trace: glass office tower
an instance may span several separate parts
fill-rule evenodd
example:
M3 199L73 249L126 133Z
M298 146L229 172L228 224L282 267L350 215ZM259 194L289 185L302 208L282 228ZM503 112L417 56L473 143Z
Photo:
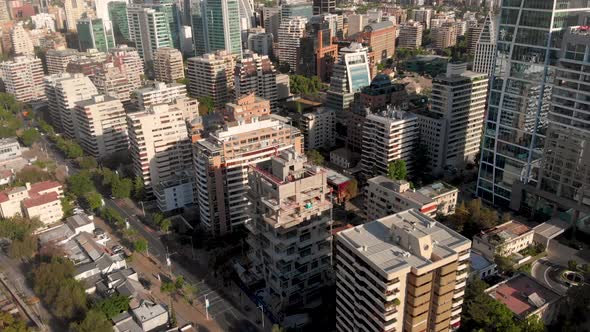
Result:
M556 76L556 68L564 34L572 27L585 24L584 12L590 10L587 0L504 0L502 3L497 34L497 49L496 62L491 86L484 138L482 142L481 159L476 193L484 200L499 206L519 208L513 201L520 201L526 188L537 188L549 122L549 114L553 88Z

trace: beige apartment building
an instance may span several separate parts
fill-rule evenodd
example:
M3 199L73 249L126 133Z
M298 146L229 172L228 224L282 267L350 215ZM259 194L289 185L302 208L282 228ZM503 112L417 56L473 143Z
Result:
M400 48L418 48L422 46L423 27L421 23L413 21L409 21L399 26L399 41L397 47Z
M18 56L10 61L4 61L0 63L0 76L6 92L14 96L17 101L24 102L28 102L45 99L45 95L43 87L43 80L44 74L41 59L31 56Z
M13 53L16 55L27 55L31 56L35 55L33 42L29 33L23 26L22 23L16 23L10 31L10 36L12 47Z
M84 100L76 103L75 113L78 137L78 141L86 153L96 158L101 158L114 153L128 150L128 143L126 114L121 101L115 97L102 95L95 95L90 99Z
M269 100L257 97L254 93L238 98L235 103L227 103L223 113L225 120L230 122L239 121L243 121L250 122L254 119L271 113L271 108Z
M352 228L341 231L336 236L336 331L403 331L412 332L433 331L438 332L455 330L460 324L460 318L468 273L471 241L461 235L414 209L410 209Z
M249 176L248 185L250 189L248 195L251 201L251 220L246 225L250 232L247 241L252 249L249 255L252 261L253 268L258 278L264 280L265 286L264 300L276 316L290 308L298 308L319 299L319 291L328 281L328 273L331 269L331 243L332 239L329 229L332 221L330 215L331 206L327 172L321 168L308 164L305 156L300 154L291 148L272 157L270 163L253 166Z
M139 89L143 85L144 65L143 61L140 57L137 49L123 45L119 45L115 48L112 48L108 50L110 61L117 67L121 67L127 76L128 78L129 90L132 91Z
M207 96L212 98L215 109L221 109L230 99L233 95L234 81L234 70L236 63L236 57L230 53L225 51L217 51L217 52L203 55L199 57L193 57L188 59L187 77L189 82L189 93L191 97L198 98Z
M177 49L169 47L160 47L154 53L154 63L153 63L156 81L168 83L175 83L179 80L185 78L183 60L182 53Z
M487 258L493 260L496 255L509 256L526 248L533 243L534 229L531 228L517 221L510 221L497 226L473 237L473 249L479 251Z
M132 103L140 110L145 110L153 105L164 104L170 103L179 97L187 97L186 85L178 83L173 83L167 84L162 82L153 81L149 84L142 88L134 91L132 98Z
M185 116L195 110L190 111L186 108L193 104L186 104L180 99L174 104L157 104L148 106L145 110L127 114L127 120L130 148L130 152L134 174L142 178L147 192L151 194L155 186L175 179L191 168L192 164L191 145L187 127L187 121L193 120Z
M248 211L249 201L246 196L248 189L248 174L251 166L271 159L271 157L284 150L294 148L297 153L303 153L303 144L300 131L268 113L259 117L255 117L250 121L228 122L223 129L210 134L207 138L197 141L193 147L194 162L197 179L198 204L200 208L200 214L201 222L215 235L220 235L231 231L233 227L247 222L251 216Z
M18 215L28 218L38 218L45 227L60 221L63 217L63 212L61 202L63 195L63 189L60 183L53 181L45 181L32 184L28 183L22 187L10 188L0 193L0 216L3 218L9 218Z
M76 50L72 49L64 49L56 50L58 49L47 50L45 58L47 66L48 74L52 75L66 72L69 63L74 60L82 56L82 53L80 53Z
M256 95L269 101L273 112L278 111L277 94L277 86L276 77L277 73L269 57L246 51L243 55L242 59L237 62L235 69L234 81L235 87L235 98L239 98L251 93L255 93Z
M99 92L92 82L89 77L79 73L76 74L62 73L45 77L45 89L52 123L57 130L64 133L67 137L73 139L77 137L74 111L77 102L91 98Z
M456 45L457 39L457 30L456 25L452 22L444 22L440 27L436 27L432 28L431 32L433 41L434 48L439 49L444 49Z
M94 74L89 76L90 79L96 87L99 93L105 95L109 95L117 98L123 103L127 105L130 103L133 84L129 82L128 76L123 66L117 66L111 62L106 62L97 65L94 69Z

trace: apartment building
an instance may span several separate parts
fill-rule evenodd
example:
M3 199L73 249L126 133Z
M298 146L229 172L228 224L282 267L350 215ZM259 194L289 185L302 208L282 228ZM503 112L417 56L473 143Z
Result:
M43 225L43 228L59 221L63 218L63 212L61 204L61 198L63 198L63 189L60 183L53 181L45 181L32 184L28 183L22 187L10 188L4 191L0 192L0 216L3 218L10 218L19 215L28 218L38 218Z
M82 55L76 50L72 49L65 49L61 50L53 49L47 51L45 56L48 74L52 75L61 73L66 72L68 65L71 61L77 58Z
M304 35L306 24L308 20L307 18L299 16L291 16L293 17L283 18L279 27L278 34L278 45L276 54L281 64L285 63L289 64L289 67L292 72L296 71L298 62L299 54L300 40Z
M399 26L399 35L398 48L418 48L422 46L423 25L420 23L411 20Z
M186 117L188 112L181 103L172 104L163 103L159 104L149 104L141 111L127 114L127 122L130 147L129 151L132 161L134 175L142 178L148 194L152 194L155 187L168 181L172 181L183 175L192 166L191 143L187 128L187 121L193 120Z
M257 32L248 33L248 37L247 41L248 45L248 50L261 55L273 56L273 33L265 32L263 28L263 32L255 31ZM263 8L266 9L266 7Z
M117 98L126 105L130 104L133 84L129 82L129 75L125 72L126 68L123 66L117 66L111 62L103 62L105 63L99 64L95 67L93 75L90 75L89 78L96 87L99 93L105 95L109 95Z
M17 56L12 60L0 62L0 76L6 92L14 96L16 100L25 103L33 101L45 99L45 94L43 88L43 68L41 59L31 56Z
M77 140L86 153L96 158L102 158L111 154L128 150L128 141L126 115L121 101L115 97L102 95L96 95L91 98L83 101L76 102L75 116L78 136Z
M127 6L127 15L129 30L129 39L134 42L140 56L146 63L154 60L154 52L161 47L174 47L172 34L168 18L167 13L147 4L135 4Z
M430 29L431 20L433 12L433 9L421 7L421 8L412 11L414 21L419 22L427 29Z
M95 49L102 52L106 52L110 48L115 46L115 40L110 21L106 22L99 18L83 18L77 21L77 29L79 48L80 51L85 51L89 49Z
M391 21L383 21L381 22L369 24L363 28L362 32L359 37L361 37L364 45L366 45L370 49L369 54L371 73L371 77L375 76L378 72L377 65L394 55L395 51L396 27Z
M234 83L234 73L236 61L235 56L228 52L224 51L217 51L217 52L203 55L199 57L188 58L187 76L189 83L189 95L194 98L209 97L213 100L215 109L221 109L230 99L233 93Z
M179 97L187 97L186 85L178 83L173 83L167 84L163 82L153 81L143 87L143 88L133 91L132 103L140 110L144 110L153 105L163 104L167 104Z
M89 99L98 94L98 90L87 76L78 73L76 74L62 73L45 77L45 89L48 101L49 111L52 123L57 130L64 133L66 137L73 139L77 137L76 124L75 122L74 111L77 102L84 100Z
M452 22L447 22L438 27L432 28L431 32L432 36L433 43L433 47L437 49L444 49L456 45L457 39L457 30L455 24Z
M273 113L278 111L277 85L276 80L277 73L272 62L268 56L263 56L247 51L243 53L243 58L237 62L234 74L235 98L237 99L254 92L256 95L269 101L271 106Z
M472 72L466 70L466 64L451 64L447 66L447 75L439 75L433 79L431 102L431 112L440 116L446 127L443 136L430 138L435 145L429 148L437 147L438 154L431 154L433 159L440 159L439 166L448 167L448 166L463 167L465 163L472 162L480 149L489 80L486 74Z
M303 142L299 130L266 113L265 115L253 118L250 122L238 122L226 123L225 128L210 134L207 138L197 141L193 147L194 163L198 189L198 200L201 222L215 235L220 235L229 232L234 227L250 220L248 209L249 202L246 196L250 166L268 160L281 151L293 148L300 154L303 150Z
M409 171L412 169L413 165L412 155L415 147L418 143L419 137L417 118L415 114L403 111L398 111L390 107L386 110L381 112L368 115L365 120L363 128L363 147L361 157L362 174L366 179L379 175L385 175L388 171L388 165L396 160L404 160Z
M313 16L307 23L305 32L299 43L298 62L295 73L309 77L316 76L323 82L328 82L332 73L332 69L333 61L338 58L338 45L332 42L332 35L337 27L333 23L333 21L329 21L327 16Z
M35 55L33 42L29 33L23 26L22 23L17 23L9 30L12 50L15 55L27 55L31 56Z
M512 220L487 230L473 237L473 249L481 253L487 258L493 260L496 255L509 256L526 248L533 244L534 230L526 225L516 221Z
M179 80L184 78L184 67L182 53L177 49L169 47L163 47L157 49L154 53L154 69L156 81L168 83L175 83Z
M438 215L446 215L453 212L456 206L458 189L440 182L435 184L418 189L413 189L408 181L402 180L393 180L383 176L377 176L367 180L367 184L365 188L364 203L367 220L373 220L412 208L417 210L429 217L434 218Z
M336 276L336 331L450 331L459 327L463 300L468 274L471 241L431 218L413 209L409 209L353 228L340 231L336 236L335 264Z
M304 139L304 147L305 151L314 150L321 148L330 148L335 145L336 127L336 111L332 109L321 107L302 114L295 114L291 115L293 122L302 132Z
M223 113L224 117L227 122L234 122L238 121L245 122L250 122L254 119L270 114L271 110L270 102L268 100L258 97L253 93L249 94L237 99L235 103L227 103Z
M272 157L270 162L253 166L249 176L248 184L250 188L248 195L252 204L250 209L252 218L246 225L250 232L247 241L253 251L249 254L255 273L264 280L265 288L264 301L276 316L289 308L299 308L319 298L319 290L328 282L331 265L331 235L329 229L332 222L330 215L331 206L326 170L307 164L305 156L290 148Z
M109 49L109 54L111 62L118 67L122 67L128 78L129 90L133 91L140 88L143 84L144 64L138 52L135 48L129 47L126 45L118 45L117 47Z

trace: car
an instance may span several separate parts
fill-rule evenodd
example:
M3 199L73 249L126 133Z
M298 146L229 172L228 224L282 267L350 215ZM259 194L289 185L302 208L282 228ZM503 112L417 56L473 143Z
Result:
M96 227L93 232L95 233L93 234L97 236L105 234L105 232L102 228Z
M111 249L113 252L118 253L123 251L125 249L120 245L114 245Z

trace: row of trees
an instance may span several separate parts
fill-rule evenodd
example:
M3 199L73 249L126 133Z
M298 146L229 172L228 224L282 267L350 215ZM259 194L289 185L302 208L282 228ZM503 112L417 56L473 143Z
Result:
M33 234L36 229L42 225L38 218L29 219L18 215L14 217L2 219L0 221L0 238L7 238L11 241L8 250L9 256L13 258L22 258L29 259L37 250L37 239Z
M290 89L291 93L295 94L312 95L316 94L325 87L324 85L319 78L320 77L314 76L310 78L302 75L290 75L289 80L290 78Z
M438 220L450 227L468 238L470 238L484 230L488 229L511 219L509 214L503 215L501 219L497 212L484 206L479 198L466 202L462 202L455 210L455 214L447 216L440 216Z

